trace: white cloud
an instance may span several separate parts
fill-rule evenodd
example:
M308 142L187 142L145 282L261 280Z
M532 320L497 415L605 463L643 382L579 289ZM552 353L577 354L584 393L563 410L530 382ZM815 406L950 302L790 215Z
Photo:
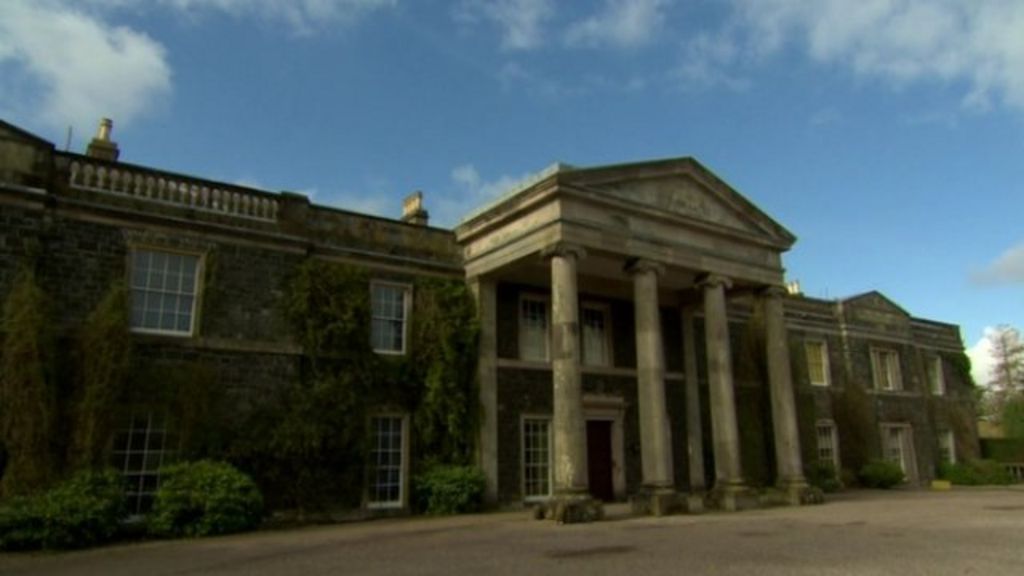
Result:
M532 174L524 174L518 177L503 175L493 180L485 180L474 165L468 163L455 167L451 172L451 178L455 186L451 192L432 201L429 197L425 198L430 211L433 224L441 226L454 226L464 217L472 211L499 197L503 193L530 178Z
M172 92L172 71L163 45L145 33L113 22L118 12L150 12L161 8L181 16L195 16L216 11L235 17L257 17L284 23L294 32L307 33L320 27L348 23L373 10L396 6L396 0L0 0L0 78L0 111L18 115L32 116L57 129L70 125L91 128L100 117L113 116L118 125L129 124L155 107Z
M122 26L112 26L100 19L60 3L46 0L4 0L0 5L0 75L11 77L19 75L38 85L42 92L30 97L0 90L0 106L32 114L53 127L61 128L67 125L93 126L100 117L116 115L118 123L129 123L147 111L171 91L171 72L163 46L145 34Z
M685 43L682 56L672 75L680 88L686 91L700 90L721 87L736 91L746 90L750 83L733 72L733 65L738 59L739 49L729 34L723 33L700 33Z
M971 374L976 384L980 386L986 386L991 379L991 373L995 363L992 354L991 343L989 339L989 335L995 332L995 327L985 327L983 335L976 343L967 350L967 354L971 361Z
M553 0L462 0L455 9L456 19L466 24L474 24L484 21L497 25L502 31L501 46L503 50L530 50L538 47L544 43L544 24L553 17L555 10Z
M137 11L158 6L172 10L187 16L198 17L206 13L217 12L237 18L256 17L275 22L285 22L294 32L307 34L329 25L350 23L373 11L396 6L399 0L79 0L79 3L87 4L99 10L130 9Z
M576 96L587 93L589 87L581 83L572 84L564 83L558 79L539 74L514 61L508 61L497 72L496 77L504 90L518 89L523 91L532 97L542 99L555 100L567 97Z
M460 191L460 200L473 203L482 204L495 199L504 192L530 177L530 174L525 174L519 177L514 177L507 175L503 175L493 180L483 180L473 164L464 164L453 169L451 173L452 180L457 184ZM466 212L478 206L464 206Z
M607 47L631 47L641 45L648 42L656 36L662 27L665 20L664 9L671 3L667 0L605 0L603 8L599 13L574 23L568 28L565 39L569 45L576 46Z
M848 67L857 75L880 79L898 88L914 82L960 82L968 85L963 104L982 109L999 100L1010 106L1024 109L1024 2L1009 0L869 0L732 0L736 13L736 29L751 52L763 57L772 55L789 42L805 51L817 62Z
M980 284L1024 284L1024 241L1007 250L985 268L973 275L973 280Z
M205 11L219 11L235 17L246 17L252 15L275 21L283 21L289 24L295 32L310 33L319 28L339 23L350 23L367 14L377 10L396 6L398 0L159 0L164 4L185 12L194 13Z

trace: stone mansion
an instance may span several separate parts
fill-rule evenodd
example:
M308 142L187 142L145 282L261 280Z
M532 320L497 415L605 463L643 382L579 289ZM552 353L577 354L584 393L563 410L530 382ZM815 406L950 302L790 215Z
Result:
M728 510L753 505L755 489L772 491L780 502L800 503L810 465L823 461L849 476L873 458L897 461L911 485L931 481L940 462L977 456L970 378L958 326L915 317L877 291L833 301L807 297L786 283L782 257L797 238L695 159L684 158L582 168L555 164L465 217L453 230L431 227L419 193L407 198L400 219L387 219L314 204L301 194L268 192L122 162L105 123L85 154L67 152L11 124L0 121L0 298L35 245L40 280L54 307L61 329L72 329L94 307L113 276L128 278L132 303L131 328L142 353L171 363L185 357L211 363L226 388L272 387L296 376L304 353L274 313L280 285L307 257L347 263L368 270L373 322L369 338L378 354L406 354L415 277L463 278L475 296L480 326L477 378L481 414L476 459L487 478L487 498L492 504L555 503L559 514L586 514L603 501L629 500L655 515L712 505ZM368 478L366 506L408 509L411 453L409 415L375 416L369 450L388 470ZM133 482L132 494L140 506L154 489L162 455L173 453L156 418L133 418L114 441L113 457ZM218 292L231 296L215 308L207 307L204 266L216 257Z

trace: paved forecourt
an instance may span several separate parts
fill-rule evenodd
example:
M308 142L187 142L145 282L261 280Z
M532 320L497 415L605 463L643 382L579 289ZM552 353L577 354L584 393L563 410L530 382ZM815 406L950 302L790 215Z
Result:
M563 526L531 520L526 512L490 514L436 519L414 518L260 533L189 541L162 541L59 554L0 554L0 575L145 575L408 574L539 574L569 571L590 574L711 574L818 575L875 574L928 575L955 574L1018 575L1024 572L1024 489L967 489L941 493L919 491L857 492L836 496L823 506L772 509L729 514L631 518L625 506L608 506L609 520L592 524Z

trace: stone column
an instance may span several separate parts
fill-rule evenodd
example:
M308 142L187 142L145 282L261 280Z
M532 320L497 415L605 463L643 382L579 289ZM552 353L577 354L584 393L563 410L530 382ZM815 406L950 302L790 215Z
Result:
M670 513L676 505L674 485L670 427L666 405L664 378L665 374L663 341L658 294L658 276L663 273L663 266L654 262L643 260L634 260L627 265L627 271L633 276L637 359L639 424L641 433L642 491L638 508L645 507L651 514L660 515Z
M478 277L470 280L470 286L476 297L477 310L480 329L479 336L478 370L479 399L481 410L479 440L477 448L477 463L486 476L485 502L492 505L497 503L498 497L497 368L496 299L495 283L491 280Z
M787 335L784 318L783 300L784 288L772 286L762 291L760 297L764 319L767 364L772 412L775 451L778 473L778 487L785 490L790 503L796 505L800 504L800 496L807 485L803 474L799 436L792 379Z
M561 244L545 250L544 254L550 261L551 272L552 312L553 429L554 483L554 496L547 510L548 516L560 522L577 522L598 519L601 513L600 506L589 496L586 456L586 429L583 415L579 341L577 280L577 261L586 255L582 248Z
M687 440L690 496L701 494L706 490L703 448L703 436L700 394L698 376L695 321L695 306L684 306L681 311L686 408L687 420Z
M738 430L735 405L733 378L725 290L731 287L731 280L717 275L706 275L700 283L704 291L705 324L709 394L711 407L712 429L716 473L715 498L723 509L734 510L740 507L737 496L745 491L741 462Z

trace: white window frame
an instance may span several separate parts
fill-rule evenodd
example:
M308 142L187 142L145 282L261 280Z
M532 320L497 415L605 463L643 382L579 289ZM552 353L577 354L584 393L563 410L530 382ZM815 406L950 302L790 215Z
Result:
M938 396L944 396L946 393L946 383L942 358L941 356L935 356L932 361L932 368L930 381L932 394Z
M874 381L874 389L885 392L898 392L903 390L899 351L889 348L871 348L872 377ZM881 377L884 373L885 381L881 381Z
M550 297L545 295L529 294L521 294L518 301L517 317L518 327L519 355L520 360L535 362L550 362L551 354L551 314ZM545 313L545 324L544 337L542 341L544 346L544 353L543 358L527 358L524 353L526 349L526 344L531 336L526 333L525 327L526 323L524 317L524 312L523 307L526 302L540 303Z
M175 451L172 447L166 414L146 411L131 414L126 427L115 430L113 448L111 454L112 463L125 480L125 493L131 517L138 517L150 511L143 501L154 497L160 483L160 469L174 458ZM151 485L147 487L147 480L151 480ZM119 442L122 437L125 443ZM129 481L132 476L137 478Z
M819 462L827 462L831 464L838 475L841 468L839 449L839 441L837 428L833 420L824 419L816 421L816 451ZM827 440L830 444L825 448L830 454L824 455L823 445L822 447L823 432L827 434Z
M953 431L949 429L942 429L937 432L939 463L956 464L957 460L955 438Z
M913 442L913 430L909 424L897 423L887 423L880 426L883 455L883 459L898 463L904 474L904 479L909 482L916 482L916 461ZM898 431L898 445L894 446L892 442L892 432Z
M406 283L374 280L370 284L371 328L370 341L375 353L387 355L405 355L408 348L409 325L412 297L412 286ZM374 335L374 327L378 321L389 322L396 322L395 318L377 316L374 303L376 288L384 288L400 290L402 294L401 345L399 349L377 347Z
M586 366L603 367L611 367L613 363L612 330L611 323L611 313L610 306L605 303L585 302L580 307L580 348L581 364ZM595 362L586 356L587 344L587 330L585 324L585 315L587 311L597 312L603 317L603 332L601 339L602 353L604 357L601 362Z
M808 379L810 384L814 386L827 387L831 385L829 357L827 341L822 339L809 339L804 342L805 357L808 367ZM819 346L818 350L822 366L822 371L823 381L814 381L810 368L811 364L812 352L814 346Z
M182 337L192 337L197 333L199 305L201 297L200 291L202 286L201 279L204 273L204 254L144 245L132 247L129 251L128 258L128 278L131 306L129 322L131 331L135 333ZM185 287L179 285L179 289L175 291L160 289L155 289L149 285L152 274L147 275L146 286L137 286L135 277L136 267L136 257L144 253L149 254L151 259L154 254L161 254L165 256L178 256L196 259L191 293L185 292ZM163 296L182 297L191 297L192 303L189 312L189 325L187 330L156 328L135 325L135 304L140 296L147 299L151 293ZM143 303L142 313L144 317L148 309ZM167 268L165 264L164 272L166 277Z
M408 481L409 447L408 417L405 413L373 413L369 418L368 424L370 439L370 445L366 489L366 506L370 509L399 509L405 507ZM379 453L386 450L391 456L397 453L399 461L397 466L398 492L397 498L389 500L380 500L376 499L378 491L377 473L380 466L374 461L379 459ZM400 444L397 450L392 447L388 447L382 450L376 424L380 420L386 420L393 424L397 421L399 425L398 437ZM396 467L392 464L387 464L387 468L392 469Z
M520 470L522 493L525 502L539 502L550 498L553 492L553 439L552 420L551 416L543 415L523 414L520 420L520 436L521 440L520 453ZM546 429L546 447L547 461L543 464L535 464L528 459L528 448L530 444L527 432L528 424L543 424ZM540 493L530 494L528 489L530 485L528 481L528 468L542 466L546 468L546 483L548 489L546 493Z

